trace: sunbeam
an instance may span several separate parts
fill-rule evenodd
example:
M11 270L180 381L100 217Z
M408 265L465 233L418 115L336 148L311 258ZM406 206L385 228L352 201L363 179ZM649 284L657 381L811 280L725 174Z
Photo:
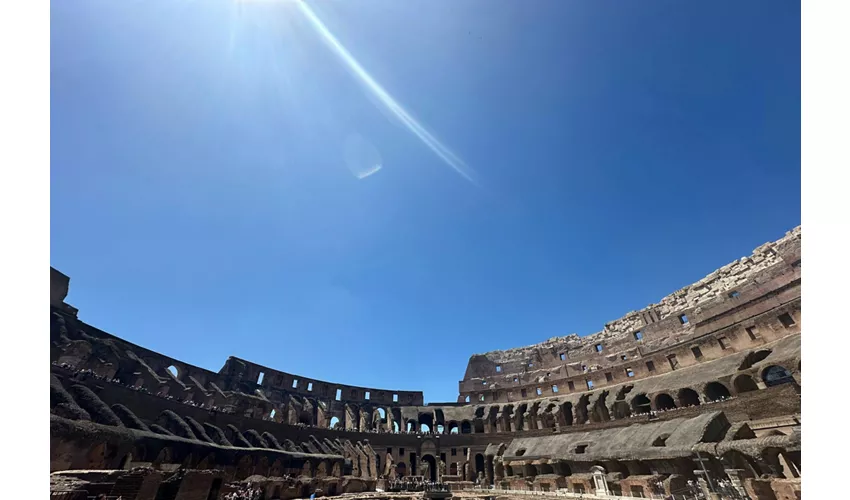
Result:
M477 184L474 171L457 156L428 131L401 106L390 94L379 85L328 29L306 2L299 0L298 4L301 11L324 40L369 91L415 135L438 156L459 174L474 184Z

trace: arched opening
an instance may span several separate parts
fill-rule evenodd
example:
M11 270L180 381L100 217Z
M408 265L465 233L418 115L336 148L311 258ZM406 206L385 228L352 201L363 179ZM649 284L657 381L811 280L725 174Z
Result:
M453 476L457 476L458 474L458 466L457 462L453 462L450 466L449 470L449 474Z
M477 433L484 433L484 424L483 420L477 418L474 422L474 432Z
M707 384L704 391L705 395L708 400L714 402L719 401L730 398L730 393L728 389L722 384L718 382L712 382Z
M415 422L417 421L411 419L407 421L406 432L411 433L417 430L418 428L418 422Z
M380 455L376 454L375 455L375 469L376 467L375 476L378 477L382 477L383 475L383 471L381 467L381 459Z
M646 394L639 394L633 398L632 403L632 408L635 414L643 414L651 412L651 406L650 401Z
M403 462L399 462L396 466L396 473L397 477L401 478L406 476L407 474L407 468L405 463Z
M422 455L422 462L428 464L428 476L425 478L426 480L435 481L437 480L437 466L436 461L434 456L430 455Z
M553 466L547 463L542 463L540 466L540 473L541 475L546 474L554 474L554 471Z
M664 393L661 393L655 396L655 406L657 410L671 410L676 408L676 404L672 397L668 394Z
M442 434L444 434L445 430L445 428L443 424L438 424L436 427L436 429L437 433Z
M395 433L399 433L399 425L397 421L393 421L393 432Z
M475 466L476 476L480 473L484 473L485 471L485 460L483 454L478 453L480 454L476 454L475 459Z
M794 381L790 371L783 367L778 365L771 365L764 370L762 377L765 384L769 387L791 382Z
M571 402L566 402L560 406L560 411L563 419L563 423L568 426L573 425L573 407Z
M535 466L530 464L524 464L523 467L523 476L526 478L532 479L537 475L537 471Z
M772 353L772 349L765 349L757 351L751 352L746 355L738 369L739 370L744 370L749 368L768 357Z
M628 418L631 414L631 409L628 404L624 401L616 401L613 405L613 414L615 419Z
M429 433L432 431L431 430L428 424L424 423L421 423L420 425L420 429L419 429L421 433Z
M173 364L166 369L176 378L179 378L179 370Z
M461 423L460 433L465 434L470 434L472 431L471 425L469 421L465 420Z
M276 410L274 409L272 409L269 415L269 419L272 420L274 419L276 412Z
M754 391L758 390L758 386L752 378L751 376L742 374L738 376L734 379L733 384L735 390L737 394Z
M340 423L340 419L335 416L331 418L329 428L334 429L338 428Z
M433 428L434 430L434 423L433 414L429 413L421 413L418 415L419 429L423 432L430 433Z
M380 406L377 410L381 420L385 422L386 422L386 411L384 408L380 408Z
M678 393L679 406L684 407L700 405L700 399L698 394L695 390L688 388L682 388Z
M459 430L458 425L458 423L454 421L450 421L448 429L449 429L449 434L458 434Z

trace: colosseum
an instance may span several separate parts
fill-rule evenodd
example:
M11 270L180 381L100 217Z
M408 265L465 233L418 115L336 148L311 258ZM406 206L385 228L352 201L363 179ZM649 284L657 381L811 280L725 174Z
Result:
M553 338L539 344L471 355L454 402L425 404L423 393L323 381L230 356L217 373L133 344L78 320L76 308L65 302L71 279L51 267L51 497L60 500L95 498L142 500L286 499L344 495L355 499L462 497L516 499L538 496L593 499L632 498L801 499L800 389L801 383L801 227L646 307L603 325L597 333Z

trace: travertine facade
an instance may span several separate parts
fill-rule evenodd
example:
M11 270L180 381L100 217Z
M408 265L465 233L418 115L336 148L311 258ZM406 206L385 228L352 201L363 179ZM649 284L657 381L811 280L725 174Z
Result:
M799 226L778 240L643 309L606 324L601 332L583 337L568 335L526 347L471 356L456 402L424 405L423 393L352 386L291 374L231 356L218 373L193 366L125 341L77 320L77 309L65 303L69 278L51 268L51 469L56 487L71 496L84 490L125 491L124 498L214 498L248 482L262 489L266 498L289 498L386 489L398 478L425 475L458 489L480 482L502 490L560 491L639 496L680 493L698 488L728 497L790 498L800 490L800 436L801 232ZM95 481L92 470L104 471Z

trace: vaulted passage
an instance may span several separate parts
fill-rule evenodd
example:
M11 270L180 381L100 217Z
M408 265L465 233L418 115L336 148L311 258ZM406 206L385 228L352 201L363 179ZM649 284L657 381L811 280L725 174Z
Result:
M705 394L706 398L710 401L718 401L730 398L730 393L728 389L722 384L718 382L712 382L707 384L705 388Z
M659 393L655 398L655 406L657 410L668 410L675 409L676 405L672 397L668 394L664 393Z
M634 413L639 414L649 413L651 410L651 406L649 398L644 394L639 394L632 399L632 408Z
M735 390L738 394L746 392L755 391L759 389L755 381L748 375L738 375L734 380L733 385Z
M700 399L699 395L695 390L688 388L684 388L679 391L678 395L679 405L682 407L694 406L700 404Z

